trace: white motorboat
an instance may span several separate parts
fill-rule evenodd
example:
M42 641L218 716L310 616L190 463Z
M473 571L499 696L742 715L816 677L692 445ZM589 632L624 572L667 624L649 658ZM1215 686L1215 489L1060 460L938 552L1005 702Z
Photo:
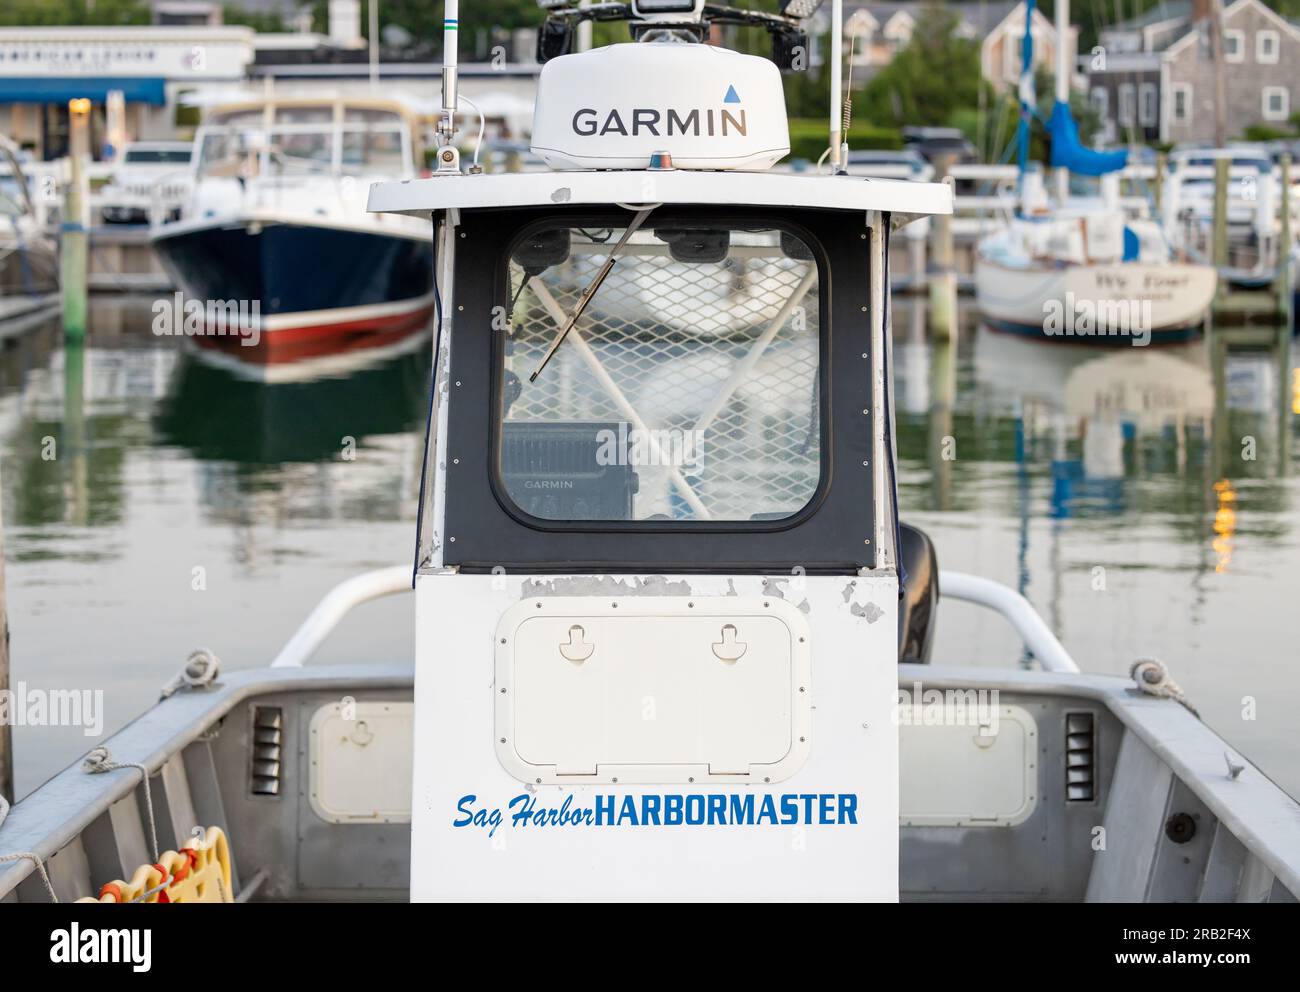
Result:
M550 8L544 30L533 147L553 171L479 175L460 170L456 153L455 0L447 4L441 170L429 179L373 187L371 210L421 218L435 231L437 303L430 412L414 563L359 576L329 593L269 667L223 672L212 652L196 652L150 711L15 806L1 825L0 901L478 900L1293 901L1300 890L1300 807L1198 718L1161 662L1135 658L1131 679L1085 674L1023 597L982 577L938 569L934 545L900 520L894 445L888 232L920 216L952 212L949 186L844 176L844 154L832 124L829 176L766 173L787 145L776 65L698 42L741 17L774 33L778 65L802 30L802 17L685 4L627 13L636 43L572 54L574 27L609 6ZM354 606L414 586L415 657L387 665L309 666L304 663ZM995 658L978 642L932 659L935 613L957 600L995 610L1022 636L1033 664ZM756 258L766 290L746 285L721 326L713 310ZM589 86L591 64L622 66L598 91ZM604 260L576 285L572 259ZM685 316L696 293L711 302L697 324Z
M0 135L0 332L6 323L39 316L58 306L59 275L58 244L46 224L43 210L33 195L33 185L20 158L20 152L7 137Z
M213 352L249 364L267 365L331 356L358 349L387 348L425 328L432 309L432 246L428 226L405 218L377 217L364 211L368 184L379 179L406 180L418 175L416 118L400 103L385 99L275 98L214 107L195 137L192 191L179 219L153 227L151 243L203 325L191 335L195 343Z

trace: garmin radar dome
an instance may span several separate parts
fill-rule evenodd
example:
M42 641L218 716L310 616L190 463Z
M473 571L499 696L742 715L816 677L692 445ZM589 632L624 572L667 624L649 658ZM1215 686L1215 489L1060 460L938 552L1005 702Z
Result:
M708 45L652 42L615 45L583 53L560 56L544 64L539 78L531 149L553 169L643 169L664 152L677 169L764 171L789 153L789 136L780 71L772 61Z

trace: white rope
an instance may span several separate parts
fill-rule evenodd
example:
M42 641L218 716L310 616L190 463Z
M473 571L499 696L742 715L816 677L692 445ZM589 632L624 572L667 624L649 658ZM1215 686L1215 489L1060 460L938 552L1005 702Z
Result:
M28 860L32 862L43 883L52 902L59 903L57 895L52 885L43 862L39 856L31 852L19 852L8 854L0 855L0 863ZM3 795L0 795L0 826L2 826L9 813L10 805Z
M146 890L129 902L132 903L141 903L146 901L148 897L162 891L168 887L174 879L174 876L170 874L165 874L162 882L158 885L152 888Z
M189 654L181 671L162 687L160 699L166 699L183 688L206 688L214 681L220 671L220 659L208 649L199 648Z
M1187 699L1181 687L1174 681L1165 665L1159 660L1152 658L1139 658L1131 666L1130 674L1140 692L1157 697L1174 699L1199 718L1199 713Z
M143 764L133 763L117 763L112 761L111 753L107 747L101 746L89 751L82 763L82 770L89 774L99 774L114 770L132 768L141 771L148 816L154 861L158 863L160 856L157 838L156 825L149 781L149 771Z

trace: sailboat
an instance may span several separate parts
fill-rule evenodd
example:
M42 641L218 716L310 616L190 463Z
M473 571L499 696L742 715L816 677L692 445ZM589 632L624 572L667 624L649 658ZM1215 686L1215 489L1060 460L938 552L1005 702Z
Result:
M1215 291L1217 277L1213 267L1177 258L1158 220L1127 218L1120 204L1118 174L1127 162L1127 151L1098 152L1082 147L1068 103L1070 74L1065 41L1069 25L1068 0L1057 0L1056 99L1048 125L1056 184L1055 202L1050 202L1042 173L1028 164L1029 125L1035 101L1032 73L1032 19L1036 0L1028 0L1026 30L1022 44L1021 117L1019 129L1020 207L1006 226L978 243L975 262L977 304L986 320L996 328L1033 335L1088 342L1143 344L1188 338L1202 326ZM1068 181L1071 172L1100 178L1101 198L1069 198Z

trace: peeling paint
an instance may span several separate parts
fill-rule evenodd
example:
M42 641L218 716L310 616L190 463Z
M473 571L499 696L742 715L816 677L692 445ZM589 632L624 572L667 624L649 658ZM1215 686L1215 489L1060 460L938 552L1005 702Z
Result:
M865 604L852 604L849 611L855 616L866 619L869 624L874 623L884 615L884 611L874 603L869 603Z
M850 580L846 585L842 593L844 602L847 604L851 601L853 594L856 588L856 580Z
M553 191L551 198L554 203L567 203L571 198L571 189L567 187L560 187Z
M765 589L765 594L789 602L806 615L810 614L811 604L807 598L795 605L792 600L788 600L784 586L792 580L784 578L765 578L763 582Z
M542 580L526 579L521 586L520 599L542 596L689 596L694 594L690 581L683 579L673 580L664 575L638 576L625 579L609 575L593 575L589 576L565 576Z

